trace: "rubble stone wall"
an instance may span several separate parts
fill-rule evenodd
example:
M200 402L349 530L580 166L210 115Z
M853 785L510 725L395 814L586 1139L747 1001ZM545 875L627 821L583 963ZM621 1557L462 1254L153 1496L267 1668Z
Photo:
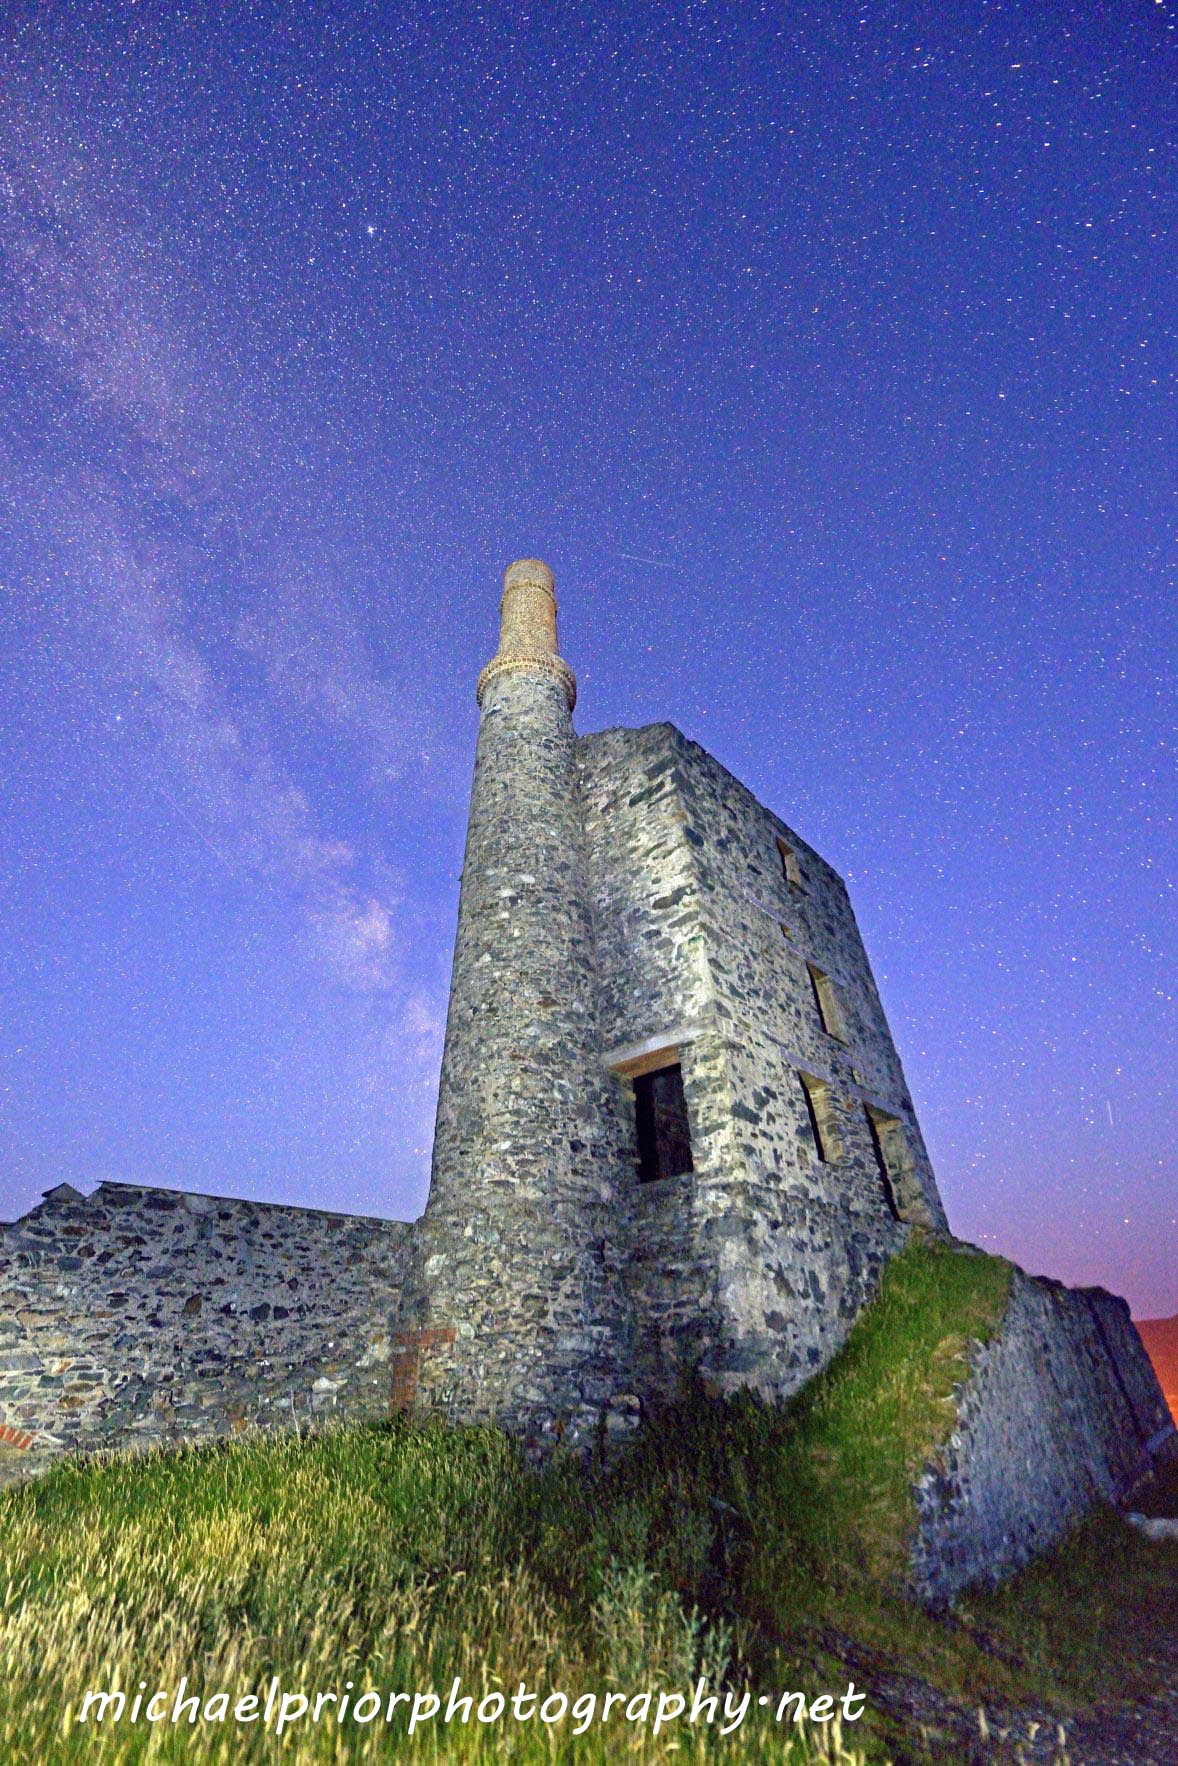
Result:
M959 1389L957 1424L948 1442L914 1487L919 1522L911 1553L914 1589L927 1604L942 1607L973 1581L997 1582L1055 1542L1097 1502L1122 1503L1159 1459L1175 1452L1175 1432L1159 1387L1124 1301L1100 1289L1073 1290L1015 1269L1004 1321L994 1339L975 1350L969 1375Z
M941 1231L945 1215L844 884L820 856L708 754L667 723L634 730L614 729L579 739L578 754L606 1058L660 1039L676 1044L683 1070L695 1168L691 1179L631 1186L626 1280L636 1331L637 1386L644 1399L663 1397L685 1373L698 1372L719 1393L750 1385L770 1397L785 1397L836 1352L914 1220ZM868 1103L902 1125L907 1154L903 1185L890 1200L880 1176L866 1112ZM831 1141L820 1159L802 1089L801 1072L826 1085ZM837 1036L823 1025L810 966L831 980L839 1013ZM795 875L788 878L778 841L789 847Z
M536 1446L592 1441L599 1425L623 1429L632 1411L614 1398L628 1398L630 1320L618 1268L619 1193L636 1181L617 1093L603 1065L598 1021L599 971L588 904L573 733L562 679L507 654L485 675L428 1200L417 1232L397 1332L405 1404L465 1421L495 1421Z
M104 1182L89 1198L62 1184L25 1218L0 1229L0 1482L57 1451L214 1438L246 1427L439 1409L460 1421L496 1420L539 1445L623 1436L688 1376L720 1395L746 1386L781 1400L831 1360L913 1227L946 1233L945 1214L846 889L829 865L705 751L667 724L574 737L571 673L542 640L552 596L529 563L504 614L507 643L486 670L429 1203L413 1225ZM1015 1272L1002 1329L974 1354L951 1439L918 1479L911 1577L921 1599L942 1604L973 1579L1004 1575L1054 1540L1097 1499L1121 1501L1176 1438L1160 1390L1124 1303L1098 1290L1074 1291ZM635 1145L633 1075L668 1051L682 1066L694 1170L641 1183ZM514 609L528 613L534 646L520 648Z
M0 1478L18 1474L34 1459L71 1448L99 1448L209 1438L243 1428L338 1416L356 1419L388 1414L390 1382L389 1311L398 1288L408 1226L400 1223L104 1182L87 1198L62 1184L25 1217L0 1229Z

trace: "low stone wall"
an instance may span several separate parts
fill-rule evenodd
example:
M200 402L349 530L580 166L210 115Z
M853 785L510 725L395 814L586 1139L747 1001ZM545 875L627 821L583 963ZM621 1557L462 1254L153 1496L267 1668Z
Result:
M414 1229L405 1224L106 1182L87 1198L62 1184L27 1216L0 1230L0 1484L62 1452L216 1438L247 1427L384 1416L419 1374L389 1330ZM1052 1543L1097 1500L1124 1502L1158 1457L1178 1451L1178 1438L1148 1358L1122 1301L1100 1290L1072 1290L1014 1271L1002 1327L989 1344L976 1346L951 1437L914 1486L918 1522L911 1552L913 1591L929 1605L945 1605L971 1581L998 1581ZM647 1318L633 1368L636 1384L657 1399L670 1375L697 1361L718 1389L749 1383L779 1398L830 1358L878 1278L878 1263L866 1258L854 1290L835 1292L816 1282L811 1311L773 1267L768 1272L788 1302L792 1328L769 1346L756 1335L721 1346L708 1332L708 1288L726 1264L714 1246L700 1256L701 1222L685 1204L690 1180L667 1184L665 1200L643 1194L648 1255L629 1268L630 1296Z
M1001 1331L987 1344L976 1348L969 1377L958 1390L958 1421L948 1443L914 1486L919 1523L911 1554L914 1590L928 1605L944 1606L972 1581L997 1582L1049 1546L1098 1501L1122 1502L1178 1440L1160 1389L1124 1301L1100 1289L1074 1290L1015 1270Z
M63 1183L25 1217L0 1229L0 1483L57 1451L209 1438L244 1428L338 1415L353 1419L387 1414L391 1395L389 1313L400 1284L407 1224L106 1182L87 1198Z

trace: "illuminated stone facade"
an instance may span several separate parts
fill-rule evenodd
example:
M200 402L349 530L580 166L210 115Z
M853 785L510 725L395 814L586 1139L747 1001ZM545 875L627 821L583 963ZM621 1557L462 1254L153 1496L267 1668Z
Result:
M720 1393L743 1385L782 1398L831 1357L913 1223L943 1233L945 1214L844 884L827 863L707 753L668 724L575 737L570 719L576 684L557 650L554 586L545 565L524 559L506 573L499 649L479 679L481 713L429 1201L416 1235L398 1331L399 1389L405 1404L504 1423L537 1442L621 1432L689 1376ZM680 1170L642 1169L640 1116L647 1077L666 1070L683 1120L670 1126Z
M681 1388L785 1399L835 1355L892 1257L916 1230L948 1237L945 1213L844 883L820 855L711 756L669 724L574 735L575 677L558 652L553 576L538 560L519 560L505 574L499 649L478 678L479 727L428 1206L413 1226L104 1183L89 1199L61 1184L26 1218L0 1230L0 1481L63 1449L183 1440L308 1419L433 1413L507 1427L534 1453L621 1439ZM971 1349L952 1437L914 1486L913 1590L941 1602L972 1578L1006 1571L1051 1540L1097 1496L1120 1500L1174 1443L1173 1425L1123 1301L1014 1275L1006 1318L991 1343Z

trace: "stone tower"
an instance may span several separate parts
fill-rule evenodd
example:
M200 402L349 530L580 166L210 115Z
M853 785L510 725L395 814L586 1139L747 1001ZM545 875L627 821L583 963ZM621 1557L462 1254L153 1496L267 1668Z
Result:
M402 1407L438 1410L466 1421L496 1421L534 1440L584 1440L603 1425L627 1367L629 1333L616 1244L618 1174L628 1167L615 1089L601 1061L597 969L589 907L572 714L576 691L573 673L558 653L553 575L544 563L524 558L505 572L499 648L478 679L480 719L429 1192L395 1340L394 1399Z
M478 678L479 727L429 1200L413 1225L105 1183L89 1198L60 1183L25 1220L0 1228L0 1476L70 1447L136 1446L328 1415L372 1419L391 1407L503 1424L537 1453L561 1441L585 1447L602 1429L616 1439L684 1390L785 1399L833 1359L892 1258L915 1233L946 1235L945 1211L845 884L823 857L712 756L669 723L573 735L574 676L558 653L552 573L536 560L519 560L505 574L499 649ZM1178 1440L1126 1304L1098 1290L1071 1291L1015 1273L999 1334L970 1348L952 1440L914 1485L919 1524L910 1563L925 1597L944 1600L969 1579L1013 1568L1101 1497L1120 1501Z
M621 1432L695 1378L719 1393L751 1385L768 1397L785 1397L833 1355L913 1225L944 1231L941 1201L843 882L821 857L708 754L668 724L574 735L574 675L558 652L552 572L536 560L520 560L505 572L499 648L478 679L479 728L429 1194L394 1317L393 1407L502 1424L535 1444Z

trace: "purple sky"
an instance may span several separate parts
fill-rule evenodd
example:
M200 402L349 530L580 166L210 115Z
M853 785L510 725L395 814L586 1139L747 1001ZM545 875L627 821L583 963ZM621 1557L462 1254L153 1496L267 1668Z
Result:
M531 552L554 566L581 729L669 718L714 753L846 874L955 1230L1038 1271L1113 1286L1143 1315L1178 1310L1178 1188L1173 1163L1166 742L1173 261L1164 183L1174 75L1174 6L620 4L501 6L43 4L8 0L0 40L0 1219L24 1210L52 1182L118 1178L406 1216L422 1205L476 716L473 681L494 646L500 572Z

